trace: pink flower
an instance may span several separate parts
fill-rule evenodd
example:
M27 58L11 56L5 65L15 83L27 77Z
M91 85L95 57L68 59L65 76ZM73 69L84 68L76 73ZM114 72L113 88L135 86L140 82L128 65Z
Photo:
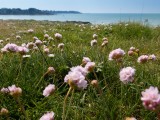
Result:
M13 85L8 87L10 95L12 95L12 96L16 97L22 94L22 89L19 87L15 87L17 86Z
M9 93L9 89L8 88L4 88L4 86L1 90L1 93Z
M43 52L46 54L49 54L49 48L44 48Z
M18 40L22 39L21 38L21 36L17 35L16 38Z
M150 57L147 59L154 61L156 60L156 56L153 54L148 56Z
M47 35L46 33L44 36L45 39L48 39L49 37L48 33Z
M82 75L86 76L88 72L84 67L80 66L75 66L77 67L72 67L71 69L72 73L74 71L78 71L82 73Z
M83 57L82 64L84 65L88 63L89 62L91 62L90 58L86 57Z
M18 50L16 51L22 55L24 55L29 52L29 49L25 47L19 46L18 45Z
M128 53L129 56L133 56L135 54L134 51L129 50Z
M62 35L59 33L55 33L55 38L59 40L62 39Z
M138 58L137 62L142 63L146 63L147 62L149 57L146 55L142 55L139 57Z
M33 49L34 45L34 43L33 42L29 42L27 45L28 50L29 49Z
M7 53L9 51L5 48L1 48L1 53Z
M60 43L59 45L58 43L58 48L63 49L64 47L64 43Z
M124 120L138 120L136 118L132 117L126 117L126 119Z
M52 94L55 90L55 85L54 84L50 84L43 90L43 94L46 98L47 97Z
M85 69L90 72L94 70L95 66L95 63L93 62L89 62L85 65Z
M128 50L132 51L136 51L136 48L134 47L130 47L130 49Z
M97 40L93 39L95 40L91 40L91 46L93 46L97 44Z
M42 45L42 41L38 39L35 41L35 45L39 46Z
M33 33L35 31L33 29L29 29L28 32L29 33Z
M117 60L123 57L125 54L124 50L123 50L119 48L117 49L116 49L110 52L109 56L109 60Z
M100 45L103 47L107 45L108 43L108 41L102 41L104 42Z
M8 43L8 44L4 46L4 50L5 49L10 52L17 52L18 50L18 46L17 45L12 43Z
M120 76L120 80L125 84L129 82L133 82L135 73L135 69L131 67L128 67L124 68L120 71L119 76Z
M103 41L107 41L109 40L105 37L101 40Z
M41 117L40 120L54 120L54 112L50 111L52 112L48 112Z
M54 67L48 67L47 73L50 74L56 73L55 72L55 71Z
M65 76L64 81L65 82L67 82L71 87L75 87L75 86L81 89L85 89L87 86L87 81L85 79L84 75L82 75L82 73L78 71L72 71L68 73L69 74Z
M93 34L93 39L97 39L98 37L98 35L97 34Z
M143 103L143 106L147 109L152 110L156 110L156 108L160 106L160 94L157 87L153 87L151 86L150 88L145 90L145 91L142 92L142 96L141 99Z

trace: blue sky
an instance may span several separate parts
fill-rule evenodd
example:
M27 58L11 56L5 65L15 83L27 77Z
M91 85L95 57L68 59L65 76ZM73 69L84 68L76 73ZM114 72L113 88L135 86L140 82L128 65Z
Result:
M31 7L40 9L45 10L74 10L79 11L85 13L160 13L160 0L0 0L0 8L19 8L26 9Z

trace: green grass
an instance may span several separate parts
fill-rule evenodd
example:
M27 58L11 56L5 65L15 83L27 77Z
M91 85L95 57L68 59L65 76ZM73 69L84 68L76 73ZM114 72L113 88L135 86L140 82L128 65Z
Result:
M53 44L57 45L56 39L46 44L50 49L51 53L55 54L54 58L44 57L47 59L48 65L45 62L43 57L39 51L30 51L31 58L26 59L22 61L21 56L18 54L9 53L0 55L0 88L10 86L14 84L22 88L22 93L21 100L31 120L38 120L46 111L54 111L56 120L61 120L63 107L63 101L69 87L67 84L63 84L65 75L67 75L71 67L80 65L83 57L88 57L97 64L95 70L99 80L100 89L104 92L100 96L97 90L92 85L88 85L87 89L81 91L77 90L74 92L73 97L69 96L66 109L67 116L67 120L123 120L128 116L132 116L140 120L156 120L156 114L151 111L145 110L140 99L142 91L150 86L156 86L160 89L160 27L154 28L136 23L128 23L127 27L125 22L111 25L84 25L71 23L67 23L44 21L4 21L0 20L0 39L4 40L4 43L0 45L2 47L9 42L5 38L10 38L10 42L19 45L33 41L33 37L36 36L42 41L45 33L54 38L54 34L57 32L62 34L63 38L60 42L65 43L64 52L61 52L57 47L52 47ZM126 53L123 59L124 68L130 66L136 69L135 82L124 85L119 79L120 66L114 61L109 61L108 56L111 51L118 48L123 49ZM23 120L24 116L19 107L11 95L4 94L0 94L0 108L4 107L9 110L9 116L11 120ZM132 45L140 50L140 55L147 54L155 54L157 58L156 61L143 64L136 63L138 57L131 57L127 55L127 52ZM50 83L56 85L56 90L53 95L46 98L42 95L44 88ZM35 87L37 83L46 71L49 66L53 66L56 72L53 76L43 79L41 83L36 87ZM90 42L94 33L98 35L98 44L93 47L90 46ZM105 47L101 49L102 37L107 37L110 43ZM94 74L90 73L86 76L91 80L95 79ZM31 34L26 33L27 29L33 29L35 33ZM21 40L16 40L16 35L21 35ZM0 116L0 119L5 120L5 116ZM105 89L104 87L107 82L107 86Z

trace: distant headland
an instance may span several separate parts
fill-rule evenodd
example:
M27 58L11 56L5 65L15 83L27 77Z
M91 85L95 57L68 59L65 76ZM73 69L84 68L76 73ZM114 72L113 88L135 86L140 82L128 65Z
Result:
M78 14L82 13L78 11L61 11L47 10L41 10L34 8L23 9L17 8L1 8L0 11L0 15L49 15L64 14Z

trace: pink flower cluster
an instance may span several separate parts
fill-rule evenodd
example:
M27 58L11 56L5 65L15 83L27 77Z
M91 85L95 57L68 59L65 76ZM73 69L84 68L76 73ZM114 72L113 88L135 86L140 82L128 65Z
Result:
M83 57L82 64L82 65L86 65L84 67L80 66L73 67L71 68L69 73L65 76L64 81L64 82L68 83L71 87L77 87L81 89L85 89L87 86L88 85L86 80L85 79L86 75L94 69L95 65L95 64L94 62L90 62L92 61L87 57Z
M120 80L125 84L129 82L133 82L135 73L135 69L131 67L128 67L124 68L120 71L119 76L120 76Z
M47 97L52 94L55 90L55 85L53 84L49 84L43 91L43 96Z
M92 47L93 46L97 44L97 40L95 39L90 41L92 42L90 43Z
M48 112L41 117L40 120L54 120L54 112L50 111L52 112Z
M145 91L142 92L142 96L141 99L143 103L143 106L147 109L152 110L156 110L160 105L160 94L157 87L153 87L151 86L150 88L145 90Z
M109 56L109 60L118 60L122 58L125 54L124 50L120 49L122 48L117 48L119 49L116 49L110 52Z
M138 58L137 62L140 63L145 63L149 60L154 61L156 60L156 56L153 54L151 55L142 55L139 57Z
M9 52L17 52L23 55L24 55L29 52L29 49L23 46L19 46L15 44L11 43L9 43L5 45L1 50L2 53Z
M60 40L61 38L62 40L62 35L59 33L55 33L55 35L54 35L56 39Z
M12 85L12 86L7 87L9 88L3 88L1 89L1 93L9 93L11 96L16 97L22 94L22 89L19 87L14 86L16 85Z

